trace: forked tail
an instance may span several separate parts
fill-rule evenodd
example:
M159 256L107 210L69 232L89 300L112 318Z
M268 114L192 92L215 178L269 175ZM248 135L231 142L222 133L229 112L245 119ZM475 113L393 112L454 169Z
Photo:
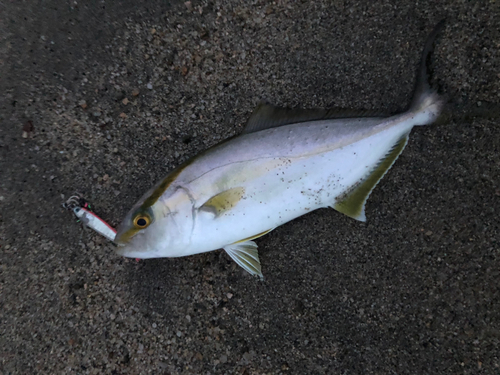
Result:
M419 67L417 71L416 81L413 100L410 107L410 111L415 113L418 117L418 121L417 125L425 125L433 123L438 118L442 111L444 104L444 99L438 95L437 91L431 87L432 71L432 58L434 50L434 45L438 34L445 27L445 20L441 20L435 27L429 36L423 50Z
M356 184L343 196L337 199L332 207L338 211L357 220L366 221L365 209L365 205L368 198L375 187L391 167L402 151L407 143L409 132L398 139L370 172L366 174L362 180ZM444 105L444 101L430 85L431 72L430 65L434 44L437 35L445 25L443 20L433 30L426 42L417 74L417 78L414 98L411 105L408 113L411 114L412 122L418 125L425 125L434 122L439 116Z

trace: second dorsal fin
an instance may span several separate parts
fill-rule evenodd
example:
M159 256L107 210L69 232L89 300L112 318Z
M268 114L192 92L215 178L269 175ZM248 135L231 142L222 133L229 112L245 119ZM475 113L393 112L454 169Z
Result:
M250 117L244 129L243 134L251 133L276 127L298 123L319 120L345 118L368 117L387 117L391 115L390 113L384 113L380 111L370 110L355 110L339 108L328 109L294 109L278 107L265 103L261 103L256 108Z

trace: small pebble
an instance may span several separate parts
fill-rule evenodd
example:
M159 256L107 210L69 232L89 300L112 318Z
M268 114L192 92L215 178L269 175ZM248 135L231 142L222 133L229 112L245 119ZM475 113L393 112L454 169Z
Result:
M23 129L22 138L28 138L31 133L34 129L33 122L30 120L29 120L23 125Z
M151 90L153 89L153 85L150 83L148 83L147 86L148 89Z

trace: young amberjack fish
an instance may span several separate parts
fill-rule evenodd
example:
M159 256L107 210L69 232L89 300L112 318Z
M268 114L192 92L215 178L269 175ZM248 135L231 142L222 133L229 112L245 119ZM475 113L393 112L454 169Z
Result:
M443 100L430 88L428 65L436 36L443 26L440 22L431 34L424 49L418 74L414 99L408 111L389 117L352 117L325 110L293 110L260 105L251 116L242 134L224 141L183 163L144 195L130 211L117 230L115 241L118 245L117 252L123 256L137 258L178 257L201 253L223 248L233 260L251 274L262 276L256 244L253 240L268 233L275 228L296 218L319 208L330 207L357 220L365 221L365 203L371 192L393 164L406 145L410 132L414 126L432 124L442 112Z

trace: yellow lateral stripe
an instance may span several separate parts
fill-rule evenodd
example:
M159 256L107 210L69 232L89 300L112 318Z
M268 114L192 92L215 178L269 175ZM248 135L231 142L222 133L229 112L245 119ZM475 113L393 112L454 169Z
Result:
M188 160L172 171L159 185L153 192L144 202L141 206L142 209L146 209L154 205L156 202L172 183L188 165L189 165L195 160L194 158Z
M228 142L237 136L232 136L209 148L195 156L187 160L180 165L176 168L167 176L164 179L148 198L144 202L141 206L142 209L146 209L154 205L156 202L168 188L176 178L180 175L182 171L197 160L206 155L215 149L223 144Z

